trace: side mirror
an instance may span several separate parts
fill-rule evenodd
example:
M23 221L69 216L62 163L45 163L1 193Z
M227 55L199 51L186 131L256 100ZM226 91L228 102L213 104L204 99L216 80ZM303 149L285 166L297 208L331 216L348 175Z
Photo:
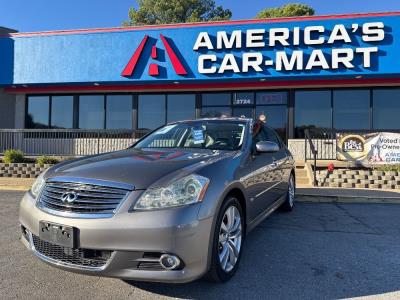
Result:
M278 144L273 142L265 141L261 141L256 143L256 151L260 153L272 153L280 151L278 150L280 149Z

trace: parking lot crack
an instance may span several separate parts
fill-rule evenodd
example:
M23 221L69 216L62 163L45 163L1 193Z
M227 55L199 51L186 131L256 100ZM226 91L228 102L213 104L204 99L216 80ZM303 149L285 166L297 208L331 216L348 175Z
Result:
M333 205L334 205L343 212L349 217L363 226L369 230L370 230L375 233L373 234L380 235L384 235L384 232L378 228L375 228L363 221L358 217L354 215L348 210L344 207L338 203L333 203Z

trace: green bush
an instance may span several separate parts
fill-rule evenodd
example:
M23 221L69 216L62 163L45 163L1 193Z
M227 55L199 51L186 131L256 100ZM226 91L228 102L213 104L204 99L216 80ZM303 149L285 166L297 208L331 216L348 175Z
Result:
M42 166L46 164L56 164L60 161L59 160L53 157L45 156L41 156L36 159L36 163Z
M395 172L400 172L400 164L395 164L393 165L384 165L376 167L375 170L386 172L394 171Z
M6 163L23 163L25 159L24 158L24 154L23 152L19 150L9 149L4 152L4 156L3 161Z

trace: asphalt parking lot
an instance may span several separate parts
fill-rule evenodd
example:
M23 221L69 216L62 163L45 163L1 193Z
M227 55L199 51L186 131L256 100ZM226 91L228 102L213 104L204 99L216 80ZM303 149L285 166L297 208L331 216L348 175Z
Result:
M0 299L45 299L128 299L188 298L193 299L330 299L360 297L400 299L400 205L390 204L354 204L298 203L296 209L291 213L276 213L251 232L247 238L239 271L231 281L225 284L214 284L202 281L181 285L172 285L152 283L124 282L119 280L85 276L66 272L53 268L39 261L19 242L18 217L18 201L23 196L21 192L0 191Z

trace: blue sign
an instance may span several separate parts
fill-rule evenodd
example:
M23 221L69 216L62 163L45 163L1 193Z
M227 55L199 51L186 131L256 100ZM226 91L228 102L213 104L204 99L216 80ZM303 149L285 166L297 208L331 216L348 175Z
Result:
M0 85L45 84L125 83L133 84L184 83L275 80L334 79L353 78L360 76L367 78L377 78L394 77L400 74L400 13L357 16L298 18L299 19L237 21L224 23L175 25L159 27L150 27L83 31L28 34L14 34L0 38Z

